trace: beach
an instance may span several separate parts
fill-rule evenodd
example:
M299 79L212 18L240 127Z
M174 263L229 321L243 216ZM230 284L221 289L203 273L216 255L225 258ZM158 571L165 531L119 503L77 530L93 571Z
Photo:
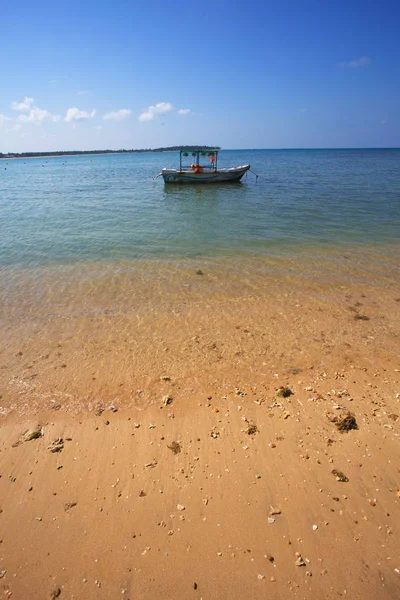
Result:
M344 164L342 154L253 155L262 183L232 188L185 192L147 183L137 165L153 172L156 156L115 156L96 158L93 165L83 158L70 158L64 176L55 158L39 169L38 161L13 161L5 176L6 201L0 204L0 318L2 338L0 348L0 586L5 599L169 599L338 598L385 600L397 598L400 576L398 521L400 490L398 454L400 418L400 288L396 183L384 189L386 156L349 154L358 182L345 178L336 187L332 164ZM300 192L284 174L288 164L304 173ZM376 190L360 166L367 160L376 165ZM324 189L316 187L316 160L325 164ZM272 168L269 181L262 180L262 161ZM133 190L127 184L127 173L132 174ZM381 204L382 188L389 201Z
M8 314L1 352L2 411L0 488L2 531L0 568L4 593L16 598L71 598L216 598L347 597L395 598L399 579L397 523L400 499L398 463L400 368L398 357L400 291L397 282L384 277L374 284L296 280L295 276L247 277L198 268L185 271L165 267L164 278L146 269L142 279L124 274L88 289L56 285L28 311L21 292ZM333 419L351 412L358 428L340 433ZM282 386L293 393L285 398L280 395Z

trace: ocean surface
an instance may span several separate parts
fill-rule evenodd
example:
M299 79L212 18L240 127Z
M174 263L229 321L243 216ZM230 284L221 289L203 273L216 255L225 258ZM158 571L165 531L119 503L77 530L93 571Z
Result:
M240 184L197 186L164 185L162 178L152 179L164 167L176 167L179 163L179 153L155 153L0 160L0 275L5 286L15 278L29 277L32 273L50 269L52 273L76 266L97 273L124 265L172 265L238 264L243 260L248 272L254 264L271 264L281 259L291 263L302 258L309 267L323 263L329 265L332 273L347 260L371 274L385 272L394 277L399 273L400 242L400 150L396 149L360 150L233 150L220 152L219 166L231 166L249 163L258 180L250 171Z
M309 369L321 357L323 370L328 351L353 360L359 344L397 355L399 334L396 318L400 304L400 150L254 151L221 151L220 164L228 166L250 163L258 179L250 172L240 185L174 186L152 178L164 167L178 165L177 153L88 156L0 160L0 414L50 410L56 403L71 411L94 410L96 406L135 406L142 409L161 398L160 374L172 372L188 395L195 390L207 397L210 381L225 395L227 382L254 381L254 370L300 367ZM319 334L329 322L325 338Z

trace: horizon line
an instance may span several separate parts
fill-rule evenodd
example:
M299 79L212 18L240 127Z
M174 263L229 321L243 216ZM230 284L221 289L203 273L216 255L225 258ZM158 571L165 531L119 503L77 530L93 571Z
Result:
M105 153L136 153L157 152L161 153L167 150L171 152L179 152L179 150L168 149L172 147L166 146L164 151L163 147L157 148L117 149L108 148L110 149L70 150L54 150L38 151L30 150L15 152L0 152L0 159L8 158L13 155L15 156L27 154L40 155L39 157L50 156L56 154L62 155L65 152L67 156L75 154ZM339 146L337 147L261 147L237 148L222 148L218 151L261 151L265 150L270 151L303 151L346 150L400 150L400 146L354 146L344 147Z

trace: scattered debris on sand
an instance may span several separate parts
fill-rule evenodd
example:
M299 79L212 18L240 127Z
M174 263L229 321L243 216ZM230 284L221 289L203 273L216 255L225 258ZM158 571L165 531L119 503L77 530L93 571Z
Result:
M265 557L269 562L273 563L274 561L274 557L271 555L267 554Z
M171 395L167 395L163 397L162 402L164 406L172 405L173 399Z
M58 439L54 440L50 446L48 446L48 450L53 453L57 453L62 451L64 447L64 440L61 438L56 438Z
M258 431L257 425L253 423L250 423L248 426L246 433L249 435L255 435Z
M298 567L302 567L306 566L306 563L300 553L296 552L296 557L295 565Z
M276 394L278 397L282 397L285 398L289 397L294 394L293 393L292 391L289 387L283 386L282 386L277 389Z
M174 441L169 445L167 446L175 455L180 453L181 451L181 446L178 442Z
M333 468L332 473L335 477L337 481L342 482L348 482L349 480L344 474L344 473L336 469L334 469Z
M329 413L328 416L329 420L336 425L337 429L341 432L346 432L352 430L356 430L359 428L354 414L347 412L346 414L342 414L338 416L333 416Z
M44 434L44 428L43 428L39 426L35 428L25 431L23 435L14 443L13 442L12 447L16 447L25 442L26 442L41 438Z
M272 506L270 506L270 510L269 514L272 516L279 515L281 514L281 510Z
M42 428L35 428L37 429L30 430L24 434L24 436L23 441L27 442L42 437L44 433L44 429Z

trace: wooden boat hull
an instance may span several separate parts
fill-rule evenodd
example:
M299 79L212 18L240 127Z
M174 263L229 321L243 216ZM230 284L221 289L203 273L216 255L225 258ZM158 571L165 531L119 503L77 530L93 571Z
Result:
M165 183L184 183L218 183L239 181L250 168L250 165L245 165L226 169L214 170L205 170L201 172L196 172L189 170L163 169L161 173Z

